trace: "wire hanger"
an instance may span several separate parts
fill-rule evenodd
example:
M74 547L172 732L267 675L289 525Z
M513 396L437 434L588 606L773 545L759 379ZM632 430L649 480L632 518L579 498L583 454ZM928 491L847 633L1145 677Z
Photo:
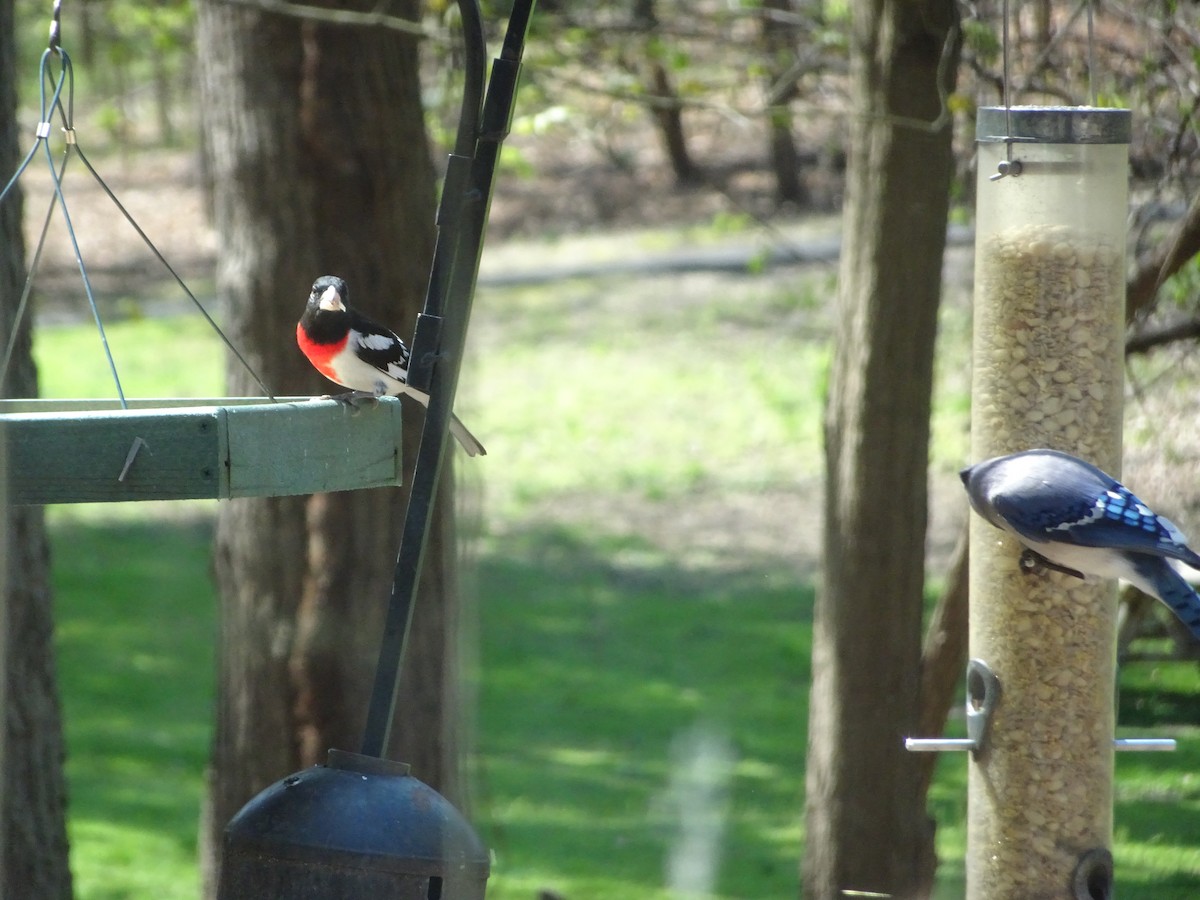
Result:
M128 406L95 297L90 277L81 251L63 190L62 179L70 159L77 157L108 197L235 357L250 374L266 396L274 402L275 398L258 374L225 334L89 161L78 141L74 123L74 72L70 57L61 44L61 0L54 0L47 49L42 53L39 70L40 115L34 143L0 194L2 204L41 148L53 183L53 194L49 203L0 366L0 386L7 375L15 348L19 325L27 311L28 302L50 224L56 209L61 211L88 302L122 409ZM55 116L60 120L65 143L60 163L56 167L49 141Z

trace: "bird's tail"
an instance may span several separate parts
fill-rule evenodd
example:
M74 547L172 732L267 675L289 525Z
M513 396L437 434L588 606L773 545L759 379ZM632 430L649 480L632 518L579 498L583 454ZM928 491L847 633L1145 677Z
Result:
M1167 560L1161 557L1150 557L1143 561L1139 560L1135 565L1135 569L1148 581L1153 593L1166 604L1189 630L1196 639L1200 641L1200 596L1189 582L1181 576Z
M457 416L452 413L449 428L451 433L460 444L470 457L486 455L486 450L480 441L471 433ZM404 384L403 392L419 402L423 406L428 408L429 402L429 395L424 392Z
M457 416L452 413L449 429L469 456L486 455L486 450L480 441L471 433Z

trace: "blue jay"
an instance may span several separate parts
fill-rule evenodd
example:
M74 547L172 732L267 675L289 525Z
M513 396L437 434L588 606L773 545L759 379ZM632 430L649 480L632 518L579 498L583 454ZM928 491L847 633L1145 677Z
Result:
M1027 550L1020 564L1026 569L1043 566L1081 578L1087 574L1127 580L1141 590L1163 601L1199 640L1200 636L1200 596L1168 561L1173 559L1200 570L1200 555L1187 546L1186 539L1173 523L1153 512L1124 486L1095 466L1061 451L1035 449L983 461L963 469L960 474L974 510L990 523L1012 534Z

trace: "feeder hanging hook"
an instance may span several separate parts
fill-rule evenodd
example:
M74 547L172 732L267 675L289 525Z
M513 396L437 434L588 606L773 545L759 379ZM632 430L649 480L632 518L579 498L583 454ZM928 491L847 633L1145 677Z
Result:
M52 10L52 19L49 27L48 50L56 55L60 54L61 32L61 8L62 0L54 0Z

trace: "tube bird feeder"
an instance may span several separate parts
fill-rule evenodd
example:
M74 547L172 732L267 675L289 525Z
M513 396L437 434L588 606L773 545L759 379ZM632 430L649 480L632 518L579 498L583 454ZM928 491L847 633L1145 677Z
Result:
M1042 447L1063 450L1119 474L1122 442L1125 225L1130 114L1128 110L1049 107L981 108L977 122L978 172L972 402L972 458L976 460ZM969 776L967 900L1052 900L1111 896L1111 864L1116 604L1115 585L1023 566L1020 544L979 517L971 517L970 655L988 664L1001 686L986 743L973 756Z

